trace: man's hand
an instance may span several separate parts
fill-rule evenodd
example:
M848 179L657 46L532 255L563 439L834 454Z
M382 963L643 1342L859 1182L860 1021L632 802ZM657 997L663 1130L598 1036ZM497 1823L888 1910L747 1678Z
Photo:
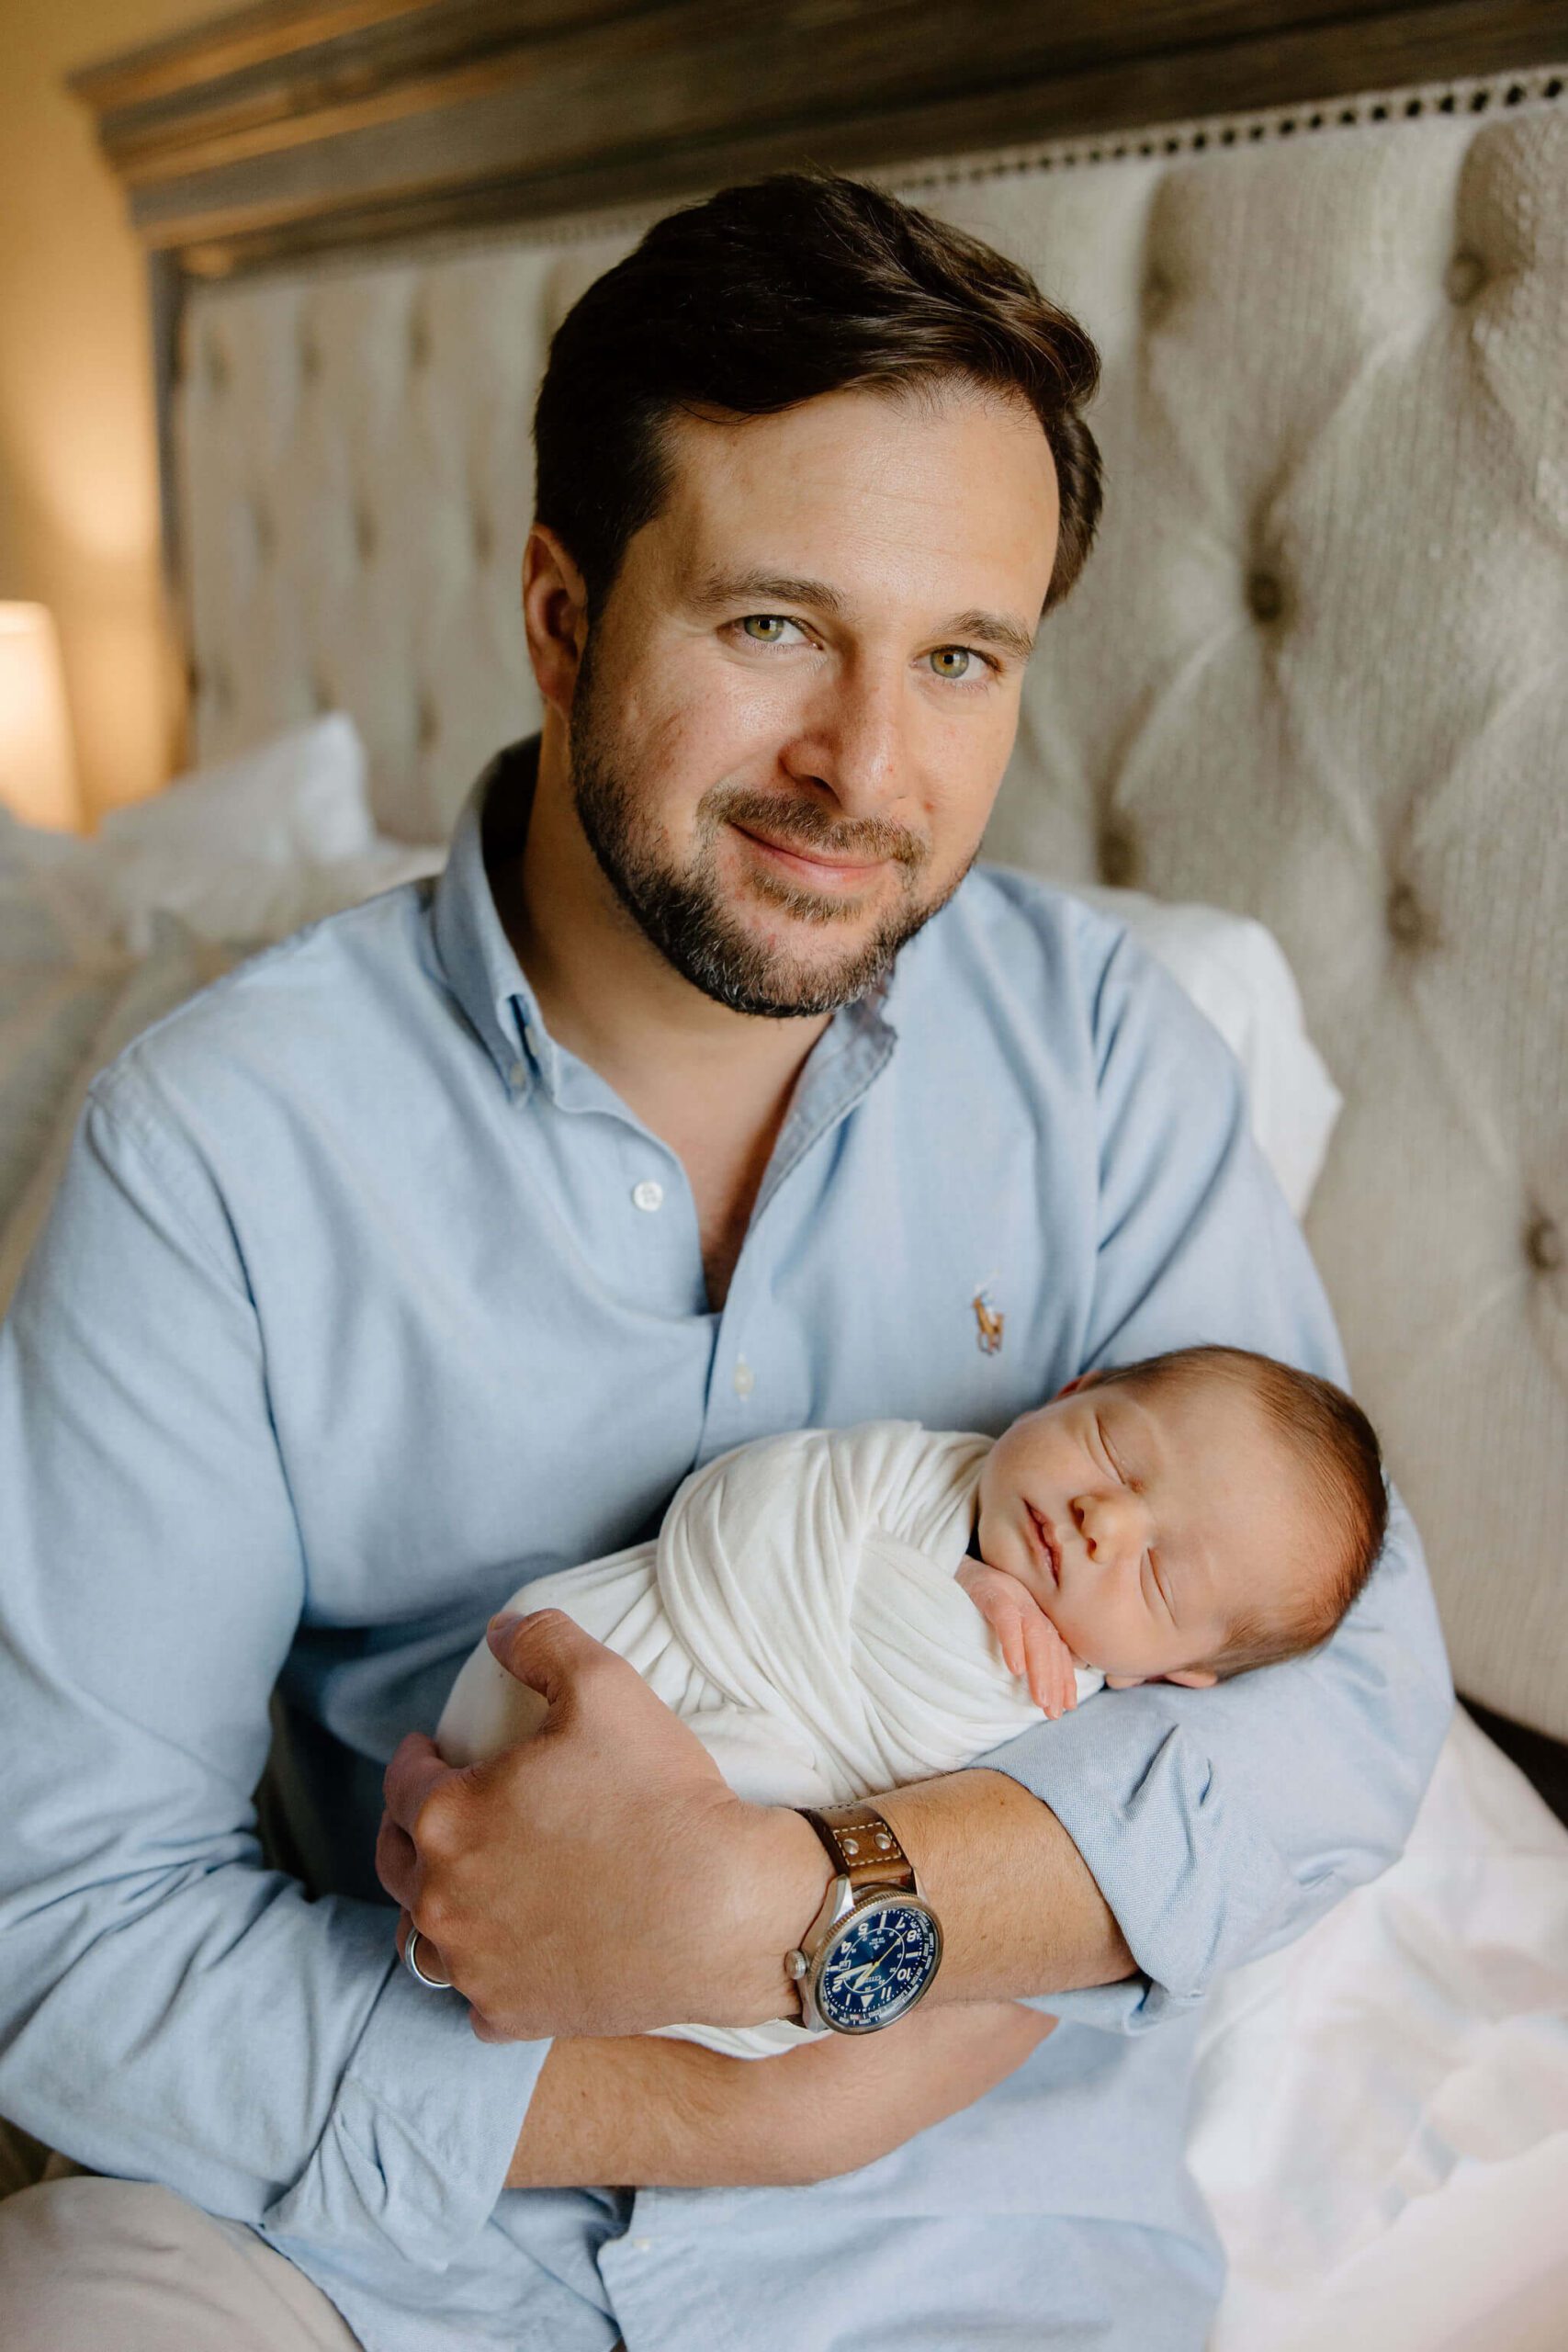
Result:
M545 1697L549 1712L536 1738L471 1768L450 1769L425 1736L405 1737L389 1764L376 1868L393 1900L419 1930L427 1972L446 1975L470 2004L476 2033L484 2041L637 2034L655 2025L690 2020L741 2026L798 2012L783 1959L818 1908L829 1866L811 1827L794 1815L748 1805L731 1792L704 1747L630 1667L556 1610L493 1621L487 1637L500 1664Z
M998 1636L1009 1671L1027 1680L1032 1699L1053 1721L1077 1705L1076 1660L1069 1647L1028 1589L1015 1577L980 1561L966 1559L958 1571L957 1579Z
M1006 2001L924 2007L884 2032L855 2039L837 2035L781 2057L747 2063L687 2043L647 2039L559 2041L552 2048L536 2086L506 2182L512 2188L616 2185L637 2188L804 2185L862 2167L979 2098L1031 2055L1056 2020Z

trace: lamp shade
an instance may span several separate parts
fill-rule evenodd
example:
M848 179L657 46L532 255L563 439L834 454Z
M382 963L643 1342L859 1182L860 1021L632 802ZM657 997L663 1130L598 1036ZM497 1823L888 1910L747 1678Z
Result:
M43 605L28 603L0 603L0 803L28 823L67 829L78 822L77 792L59 641L52 616Z

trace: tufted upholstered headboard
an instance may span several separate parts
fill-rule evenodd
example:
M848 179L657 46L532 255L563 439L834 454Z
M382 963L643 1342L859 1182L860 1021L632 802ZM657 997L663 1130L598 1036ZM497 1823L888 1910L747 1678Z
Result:
M1122 882L1255 912L1282 939L1347 1106L1310 1225L1361 1390L1427 1537L1461 1688L1517 1719L1568 1736L1568 105L1546 74L1501 83L996 155L881 175L1021 258L1099 337L1107 368L1097 419L1110 475L1105 532L1080 588L1043 634L989 848L1060 878ZM410 837L444 828L483 757L536 719L514 588L530 509L529 406L552 328L582 287L634 238L638 223L598 220L520 231L467 249L324 263L192 296L176 431L199 751L212 756L330 704L352 709L369 741L382 820Z

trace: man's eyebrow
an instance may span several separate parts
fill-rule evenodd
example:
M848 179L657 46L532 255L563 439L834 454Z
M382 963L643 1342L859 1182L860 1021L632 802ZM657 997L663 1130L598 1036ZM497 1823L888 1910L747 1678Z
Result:
M755 610L776 604L806 606L836 617L842 617L847 603L841 593L826 582L760 570L709 574L693 599L698 610L713 611L749 601ZM951 616L931 634L942 639L970 638L984 639L1021 662L1027 662L1033 650L1034 637L1021 620L976 607Z
M1021 662L1027 662L1034 648L1034 636L1021 621L1010 616L993 614L981 609L973 609L952 617L942 628L954 638L981 638Z

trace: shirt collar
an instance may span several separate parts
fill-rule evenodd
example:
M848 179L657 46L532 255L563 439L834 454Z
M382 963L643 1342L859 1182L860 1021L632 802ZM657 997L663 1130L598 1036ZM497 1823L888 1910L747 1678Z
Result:
M486 868L486 842L497 857L525 841L536 776L540 739L534 737L503 749L488 763L468 795L455 828L447 863L436 884L431 919L434 945L446 978L510 1090L525 1092L529 1075L521 1053L526 1047L536 1059L554 1061L556 1048L546 1034L536 1001L499 917Z
M482 771L467 798L454 831L447 864L436 883L431 919L434 945L445 977L510 1091L527 1091L531 1064L548 1095L558 1095L563 1054L546 1030L537 1003L498 914L487 870L487 848L492 864L522 854L536 781L540 740L536 735L501 750ZM853 1043L874 1048L877 1067L887 1057L897 1035L885 1017L897 976L897 967L860 1000L840 1008L812 1058Z

